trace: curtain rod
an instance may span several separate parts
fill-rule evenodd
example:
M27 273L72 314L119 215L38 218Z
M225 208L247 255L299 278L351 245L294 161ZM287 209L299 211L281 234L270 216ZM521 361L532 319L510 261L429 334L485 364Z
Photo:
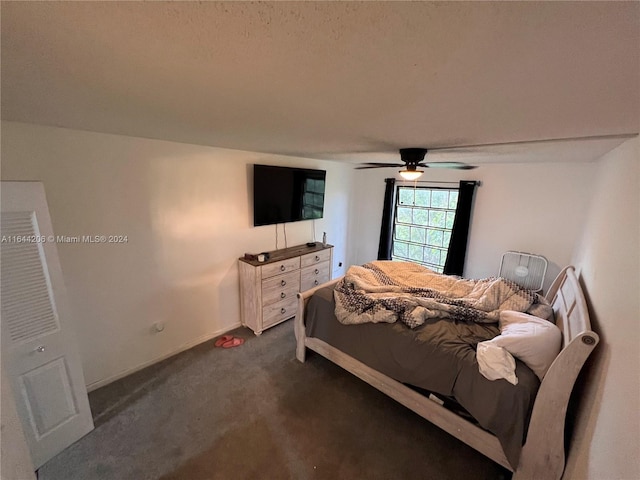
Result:
M424 183L443 184L454 185L458 186L459 182L442 181L422 180L423 181L417 180L408 180L394 179L398 183L412 184L417 183ZM469 181L467 182L472 182L476 184L478 187L482 185L481 181Z

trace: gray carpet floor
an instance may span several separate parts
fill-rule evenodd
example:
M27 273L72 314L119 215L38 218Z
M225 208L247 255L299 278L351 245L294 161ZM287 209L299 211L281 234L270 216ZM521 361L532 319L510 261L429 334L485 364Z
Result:
M89 397L96 429L44 465L38 472L40 480L134 480L325 479L508 479L511 475L504 469L350 374L313 352L309 353L304 365L296 360L293 322L289 321L266 331L259 338L243 328L230 332L247 340L244 345L230 349L215 348L212 340L95 391Z

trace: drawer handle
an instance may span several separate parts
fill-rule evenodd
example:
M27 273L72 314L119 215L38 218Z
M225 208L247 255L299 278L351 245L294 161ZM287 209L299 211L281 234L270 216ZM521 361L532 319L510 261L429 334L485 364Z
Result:
M316 268L314 272L316 275L319 274L319 270L317 269Z
M280 296L282 297L280 298L285 298L286 297L286 293L282 292Z
M283 265L281 265L280 269L281 271L285 271L286 269L287 268Z
M286 309L285 308L281 308L281 314L282 314L286 313Z
M285 280L281 280L281 286L286 286L286 282Z
M315 261L319 261L320 259L320 257L316 255L315 257Z
M314 282L315 285L318 285L319 283L318 279L317 281L316 279Z

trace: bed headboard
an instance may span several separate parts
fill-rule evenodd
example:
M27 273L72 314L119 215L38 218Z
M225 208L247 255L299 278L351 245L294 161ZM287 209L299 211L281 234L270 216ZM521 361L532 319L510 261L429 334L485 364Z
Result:
M564 443L565 439L564 432L565 418L568 404L576 379L586 360L599 341L599 337L591 328L585 297L573 267L569 266L562 270L553 283L546 297L553 306L556 325L561 329L563 336L563 348L551 365L542 381L535 400L529 425L529 429L517 471L517 478L529 479L538 478L560 479L564 468L565 458Z
M581 340L588 345L595 344L598 340L596 334L591 331L591 327L589 315L585 298L577 277L573 266L567 266L558 275L551 286L546 298L551 304L553 308L555 318L555 322L562 332L563 336L563 347L565 347L575 338L583 332L588 332L594 335L584 335Z

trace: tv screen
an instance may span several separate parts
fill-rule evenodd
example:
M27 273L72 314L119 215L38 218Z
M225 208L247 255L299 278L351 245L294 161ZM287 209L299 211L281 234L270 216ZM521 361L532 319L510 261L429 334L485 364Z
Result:
M321 218L323 214L326 172L322 170L282 167L253 164L254 174L254 226L258 226Z

